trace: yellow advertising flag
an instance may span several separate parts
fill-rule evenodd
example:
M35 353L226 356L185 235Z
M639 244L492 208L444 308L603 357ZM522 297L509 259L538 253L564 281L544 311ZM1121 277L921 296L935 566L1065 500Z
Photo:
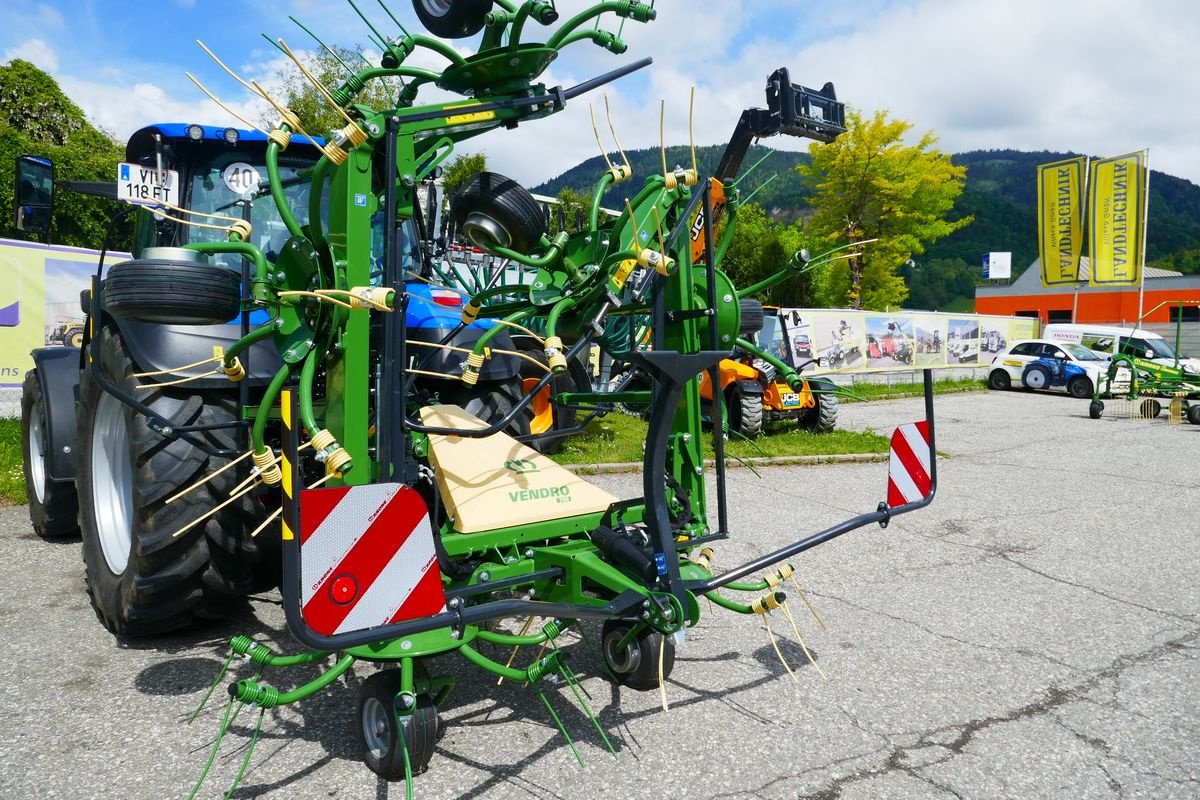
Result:
M1037 174L1039 255L1042 268L1042 282L1044 286L1071 284L1077 283L1083 242L1082 213L1083 184L1085 158L1079 157L1037 166Z
M1143 238L1145 231L1144 211L1146 194L1145 150L1134 153L1093 161L1090 168L1089 209L1089 248L1091 259L1090 286L1124 286L1140 284L1142 277Z

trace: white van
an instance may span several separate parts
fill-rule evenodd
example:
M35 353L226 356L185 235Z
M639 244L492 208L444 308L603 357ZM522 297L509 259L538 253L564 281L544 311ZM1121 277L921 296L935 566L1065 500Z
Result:
M1145 359L1168 366L1175 367L1177 356L1171 344L1159 334L1144 329L1084 324L1049 324L1043 330L1042 337L1050 340L1076 343L1110 358L1118 353ZM1181 367L1193 371L1200 371L1200 359L1178 358Z

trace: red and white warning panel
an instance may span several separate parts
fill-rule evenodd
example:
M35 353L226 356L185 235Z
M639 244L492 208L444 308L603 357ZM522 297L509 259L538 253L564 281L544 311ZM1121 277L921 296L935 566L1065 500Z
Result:
M303 490L300 499L300 561L302 612L306 624L316 633L329 636L427 616L443 611L446 605L428 511L419 492L399 484L375 484L359 486Z
M901 425L894 431L891 441L887 493L887 505L892 508L923 499L931 494L932 488L928 420Z

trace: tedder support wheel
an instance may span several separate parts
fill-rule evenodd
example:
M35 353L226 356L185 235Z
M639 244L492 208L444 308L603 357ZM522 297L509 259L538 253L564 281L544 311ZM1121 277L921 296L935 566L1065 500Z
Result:
M736 385L729 390L728 397L728 405L729 424L731 429L750 439L754 439L761 435L763 426L763 395L744 391Z
M812 394L815 402L814 407L802 409L798 417L798 425L802 428L819 433L824 433L832 431L836 428L838 413L838 397L830 392L835 386L827 381L814 379L809 381L810 389L831 390Z
M415 775L426 770L433 755L439 727L439 721L436 708L428 695L419 696L411 713L398 713L396 708L397 696L402 690L400 669L388 668L372 675L361 685L358 706L358 737L367 767L386 780L397 780L405 778L405 749L407 753L411 773Z
M993 390L1002 391L1007 390L1011 388L1011 378L1007 371L1000 369L992 371L989 375L988 380L988 388Z
M762 305L759 301L747 298L739 299L740 320L739 335L743 336L755 334L762 330L764 320L764 313Z
M241 275L221 265L163 259L144 259L124 262L112 267L104 283L105 307L116 317L156 323L194 325L220 324L229 321L239 313L241 298Z
M1186 418L1188 422L1194 425L1200 425L1200 403L1195 402L1188 405L1186 409Z
M1088 377L1082 376L1076 376L1070 380L1067 386L1067 390L1071 397L1078 399L1085 399L1091 397L1094 393L1094 388L1092 382Z
M524 253L532 252L547 229L546 215L539 204L529 192L515 181L497 173L480 172L470 178L456 193L452 202L452 214L461 232L476 245L488 251L497 245Z
M1151 419L1156 418L1160 415L1162 409L1162 405L1159 401L1152 399L1147 399L1142 401L1139 407L1140 413L1143 418Z
M35 531L42 539L55 540L76 536L79 531L77 516L78 504L74 481L51 481L47 471L48 434L45 403L36 369L26 373L23 385L21 407L22 419L23 469L30 517Z
M1089 405L1089 417L1094 420L1096 419L1100 419L1104 410L1104 403L1098 400L1093 400Z
M602 654L607 667L621 684L640 691L656 689L659 684L659 663L661 649L662 677L664 681L670 676L675 660L675 645L671 639L648 627L642 629L620 650L620 645L635 623L610 620L604 624L602 632Z
M157 634L184 627L197 620L222 618L241 605L251 588L258 549L248 534L266 514L256 491L249 493L199 522L195 522L230 497L231 491L244 476L234 468L183 494L179 493L227 463L225 459L210 456L183 439L167 439L151 429L146 418L104 389L88 369L81 376L76 446L80 520L86 586L97 616L112 633L134 636ZM109 326L87 345L93 366L118 388L137 398L175 427L230 423L239 419L235 393L202 392L176 387L153 390L135 389L137 371L115 326ZM214 448L238 450L236 428L225 427L192 434Z
M492 7L494 0L413 0L414 10L425 28L439 38L462 38L471 36L481 30Z

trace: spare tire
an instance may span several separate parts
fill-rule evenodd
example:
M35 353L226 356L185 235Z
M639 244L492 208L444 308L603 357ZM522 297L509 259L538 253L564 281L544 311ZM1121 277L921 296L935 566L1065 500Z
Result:
M120 263L110 269L103 285L105 305L109 312L120 318L163 324L204 325L225 323L237 315L241 306L241 274L220 265L164 259L140 259Z
M481 30L492 7L494 0L413 0L414 10L424 27L436 36L443 38L462 38L471 36Z
M744 298L739 299L740 315L739 335L744 336L757 333L762 329L764 322L764 311L761 302L751 299Z
M547 218L541 206L527 190L515 181L497 173L480 172L469 179L456 193L452 202L452 215L460 231L477 246L490 252L496 245L523 253L529 253L536 247L547 228Z

